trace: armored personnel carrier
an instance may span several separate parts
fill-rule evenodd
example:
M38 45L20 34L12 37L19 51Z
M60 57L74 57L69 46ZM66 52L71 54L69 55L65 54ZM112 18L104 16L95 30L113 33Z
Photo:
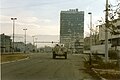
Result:
M63 46L65 45L61 44L63 45L57 44L56 45L53 49L53 59L55 59L57 55L58 56L64 56L66 60L67 58L67 48Z

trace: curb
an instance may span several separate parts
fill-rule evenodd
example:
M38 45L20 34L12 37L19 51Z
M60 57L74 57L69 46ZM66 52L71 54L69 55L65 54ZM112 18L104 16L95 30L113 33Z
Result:
M4 62L2 63L0 63L1 64L13 63L14 62L21 61L29 59L29 57L25 57L27 58L17 60Z
M99 75L98 72L93 69L95 68L91 68L92 71L102 80L108 80L104 78ZM85 57L81 57L86 61L88 60L88 58L84 56Z
M99 75L97 71L94 70L94 68L90 69L102 80L108 80L104 78Z

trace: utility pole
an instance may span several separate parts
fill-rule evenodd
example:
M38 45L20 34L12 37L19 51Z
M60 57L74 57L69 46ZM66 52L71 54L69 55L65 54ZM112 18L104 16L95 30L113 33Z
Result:
M28 29L23 29L25 32L25 49L24 53L26 53L26 30Z
M91 66L91 62L92 50L92 13L91 12L87 13L90 15L90 52L89 56L90 60L90 64Z
M108 16L108 10L109 12L108 5L108 0L106 0L106 8L105 13L106 11L105 18L105 58L106 64L108 61L108 29L109 25Z
M13 43L12 48L13 46L12 51L13 54L14 52L14 40L15 28L15 20L17 20L17 18L11 18L12 21L13 19Z

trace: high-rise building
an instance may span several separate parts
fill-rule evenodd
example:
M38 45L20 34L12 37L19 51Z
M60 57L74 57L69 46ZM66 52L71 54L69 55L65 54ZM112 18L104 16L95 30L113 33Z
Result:
M83 43L84 39L83 41L84 35L84 11L78 11L78 9L70 9L67 11L61 11L60 16L60 43L66 44L64 45L69 48L73 48L74 47L75 49L76 46L76 40L78 44L77 45L80 45L76 47L80 49L78 50L82 49L80 50L83 51Z

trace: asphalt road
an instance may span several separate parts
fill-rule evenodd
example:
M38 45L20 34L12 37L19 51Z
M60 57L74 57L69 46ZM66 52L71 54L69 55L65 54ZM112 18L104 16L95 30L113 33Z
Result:
M3 80L96 80L89 75L90 74L85 73L84 68L82 55L73 55L69 54L68 57L68 59L64 59L63 57L59 57L56 59L52 59L52 55L51 53L47 54L49 53L42 54L43 53L39 54L30 54L30 58L29 59L20 61L14 62L3 64L1 66L1 75L2 73L1 78Z

